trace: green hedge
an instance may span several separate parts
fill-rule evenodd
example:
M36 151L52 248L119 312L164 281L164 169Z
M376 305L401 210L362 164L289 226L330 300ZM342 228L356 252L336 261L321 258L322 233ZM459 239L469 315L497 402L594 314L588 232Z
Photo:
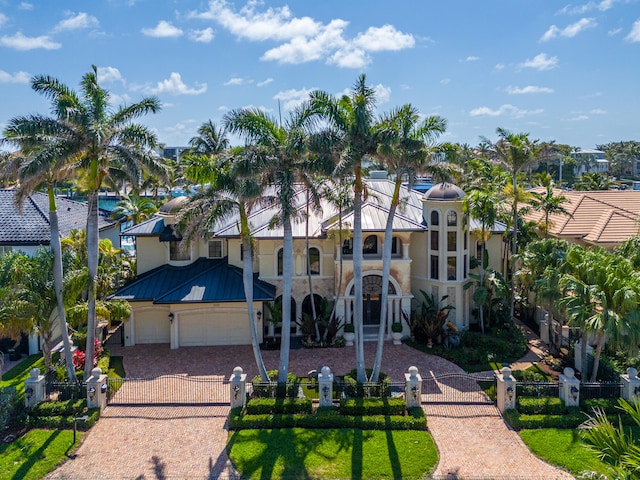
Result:
M32 428L57 429L66 429L73 428L74 420L75 415L71 416L56 415L52 416L35 416L29 415L25 422L27 427ZM88 416L87 422L77 420L77 429L84 431L94 426L100 415L100 409L91 409L86 412Z
M248 401L246 407L246 414L254 415L267 414L291 414L302 413L311 414L313 406L311 399L294 399L256 398Z
M564 403L564 401L557 397L525 397L519 396L517 399L517 409L520 413L532 415L534 414L555 415L560 415L566 413L567 409Z
M251 381L253 389L253 396L263 398L280 397L295 398L297 397L300 384L300 379L296 376L289 372L287 378L287 384L282 393L283 388L278 386L274 383L266 384L260 375L255 376ZM271 370L266 373L271 383L272 382L276 382L278 378L278 370Z
M38 417L53 416L78 416L87 410L87 403L86 399L81 399L79 400L53 401L46 401L36 404L29 413L30 416Z
M386 373L382 372L379 373L379 382L376 384L368 383L364 384L357 381L357 369L353 369L343 377L344 393L349 397L355 398L372 397L391 397L391 379ZM365 369L366 377L370 378L372 374L372 369Z
M391 399L389 398L355 398L353 399L341 399L340 404L340 414L353 416L372 415L404 415L406 408L406 403L404 399L400 398Z
M533 415L521 413L514 409L505 411L504 415L510 425L516 429L529 429L552 428L576 428L587 419L585 413L581 411L579 407L569 407L566 414L535 414Z

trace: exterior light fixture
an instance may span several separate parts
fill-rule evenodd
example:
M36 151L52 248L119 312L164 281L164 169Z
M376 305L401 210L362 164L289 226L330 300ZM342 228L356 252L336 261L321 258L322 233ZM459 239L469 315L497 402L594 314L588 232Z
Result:
M261 321L262 315L262 311L258 310L256 314L257 316L258 321Z
M512 386L508 386L510 387L507 387L506 391L509 398L509 401L512 401L513 399L514 394L514 390Z
M174 317L174 313L172 312L171 311L168 315L170 323L173 323Z
M92 400L94 399L96 391L95 387L91 387L90 389L89 387L89 395Z
M570 390L571 395L575 403L578 397L579 389L574 386L572 386Z

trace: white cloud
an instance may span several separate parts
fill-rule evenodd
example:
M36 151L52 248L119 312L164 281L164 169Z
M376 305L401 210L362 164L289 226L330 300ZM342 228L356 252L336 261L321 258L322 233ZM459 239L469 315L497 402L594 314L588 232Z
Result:
M403 33L397 30L391 25L385 25L382 27L370 27L363 33L359 33L352 43L366 51L374 52L377 51L395 51L413 47L415 44L415 39L412 35Z
M494 68L496 71L500 71L504 69L505 67L505 65L501 63L497 63Z
M466 62L471 62L478 61L480 58L476 56L467 56L465 59Z
M379 84L374 87L377 103L380 104L387 103L390 99L392 91L390 87L387 87L381 84Z
M605 110L601 109L592 109L589 113L593 115L605 115L609 113Z
M513 118L521 118L525 116L539 114L543 113L544 109L528 110L521 109L510 104L504 104L495 110L485 106L474 109L469 112L469 115L473 117L487 116L491 117L506 116Z
M8 18L6 15L0 12L0 26L1 26L7 22Z
M445 85L447 85L451 83L451 79L449 78L444 78L440 80L440 84Z
M96 17L90 15L84 12L76 14L73 12L66 12L67 18L59 22L54 28L54 32L69 31L97 27L99 23Z
M253 83L253 80L246 79L239 77L233 77L223 84L225 86L237 86L249 84Z
M214 32L213 28L209 27L202 30L191 30L189 33L189 38L195 42L204 43L210 43L214 38Z
M608 31L607 34L610 36L614 36L622 32L622 28L616 28Z
M33 10L33 4L26 2L21 2L18 7L19 9L29 11L29 10Z
M578 21L562 29L553 24L543 35L540 40L542 42L548 41L557 37L560 36L568 38L572 38L582 31L589 28L593 28L597 26L597 22L592 18L583 18Z
M48 50L54 50L59 49L63 46L60 43L53 41L50 37L45 35L36 37L28 37L19 32L12 36L4 36L0 38L0 45L18 50L25 51L42 48Z
M513 95L521 94L544 93L554 93L554 90L552 88L536 86L530 86L532 85L524 87L520 88L520 87L509 86L505 89L507 93Z
M262 87L267 85L273 82L275 80L272 78L268 78L263 81L259 82L256 84L258 87Z
M156 27L150 29L146 28L142 29L142 33L147 36L159 38L174 38L182 36L183 32L181 29L174 26L169 22L163 20L158 23Z
M273 99L282 101L285 109L290 111L294 109L308 99L309 95L312 91L316 90L316 88L307 89L303 88L301 89L291 89L279 92L274 95Z
M532 59L528 59L520 65L521 67L532 68L541 71L548 70L557 67L558 63L558 57L554 56L549 58L546 53L542 53L537 55Z
M124 83L124 80L119 70L114 67L108 66L106 67L99 67L97 72L98 76L98 81L101 83L120 82Z
M11 83L28 84L30 80L31 75L23 71L20 71L13 74L0 70L0 83Z
M639 19L634 22L634 23L630 32L625 38L625 40L632 42L640 42L640 19Z
M340 19L332 19L327 25L308 17L294 17L288 6L278 7L271 7L259 12L258 7L263 5L262 1L251 0L237 12L226 0L209 0L208 10L201 12L190 12L189 17L214 21L239 38L255 41L274 41L282 43L264 52L261 59L267 61L274 61L285 64L296 64L323 60L327 63L346 68L363 68L372 61L369 52L394 51L414 47L415 39L413 35L401 32L391 25L372 27L350 39L344 38L344 31L350 22Z
M155 94L162 94L164 93L172 95L199 95L205 93L207 89L207 84L205 83L200 84L196 82L195 87L189 87L182 81L180 73L172 72L169 78L161 81L157 83L156 87L149 87L145 89L148 93Z
M620 0L601 0L600 2L590 1L586 4L575 6L570 4L562 8L558 13L561 14L583 14L593 10L606 11L613 7L614 3Z
M229 109L230 108L225 105L222 105L218 107L218 111L228 111Z
M569 118L566 120L571 121L584 121L589 119L589 117L587 115L581 114L574 117Z

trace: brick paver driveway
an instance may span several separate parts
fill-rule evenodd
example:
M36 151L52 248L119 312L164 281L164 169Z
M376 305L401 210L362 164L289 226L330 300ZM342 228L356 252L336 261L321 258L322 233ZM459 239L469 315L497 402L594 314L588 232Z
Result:
M87 435L75 456L55 471L47 478L64 479L125 478L130 479L225 478L235 474L224 449L228 433L225 427L228 406L172 407L124 407L108 406L97 424ZM573 478L539 460L531 454L515 432L509 430L494 406L490 405L425 405L430 430L439 448L441 460L436 473L439 478ZM194 376L230 376L235 366L241 365L250 378L258 373L250 346L230 347L195 347L170 350L168 345L142 345L133 347L111 349L113 355L123 355L127 377L152 377L169 374L180 374ZM415 365L423 375L460 372L458 367L441 358L419 352L405 345L396 346L386 343L383 370L397 381L402 381L409 366ZM308 371L328 364L337 375L347 373L355 363L354 348L343 349L291 350L290 361L292 373L305 376ZM279 351L264 351L263 356L268 370L277 368ZM375 351L375 342L365 343L365 356L368 366L372 363Z

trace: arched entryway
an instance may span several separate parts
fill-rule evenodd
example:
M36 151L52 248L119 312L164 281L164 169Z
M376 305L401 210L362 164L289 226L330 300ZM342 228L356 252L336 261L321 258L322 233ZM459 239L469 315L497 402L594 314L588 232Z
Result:
M364 276L362 281L363 287L363 325L380 325L382 278L380 275L372 274ZM396 290L392 282L390 280L389 284L388 295L396 295ZM354 294L354 289L353 285L349 293L352 297Z

